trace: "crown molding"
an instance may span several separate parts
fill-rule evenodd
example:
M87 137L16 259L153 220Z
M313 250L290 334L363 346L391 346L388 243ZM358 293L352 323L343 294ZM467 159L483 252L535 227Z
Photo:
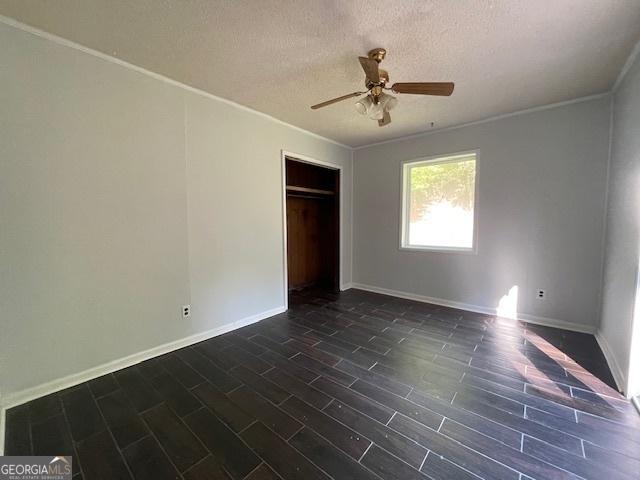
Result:
M165 76L148 70L112 56L50 33L28 25L6 16L0 15L0 22L6 25L66 47L73 49L145 75L201 96L226 104L269 120L273 122L290 128L313 137L350 150L354 147L339 142L286 122L277 118L249 107L177 81Z
M407 140L468 127L500 120L508 118L537 112L561 107L577 103L590 101L606 97L610 95L612 91L607 91L601 93L549 104L516 111L514 112L493 116L478 120L427 131L408 135L354 147L352 148L356 151L370 147L380 145Z

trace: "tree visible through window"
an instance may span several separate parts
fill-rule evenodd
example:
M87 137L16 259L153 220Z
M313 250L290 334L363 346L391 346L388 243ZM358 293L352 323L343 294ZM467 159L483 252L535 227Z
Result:
M476 153L445 157L432 160L405 163L403 170L403 221L402 246L406 248L424 248L470 250L474 245L474 221Z

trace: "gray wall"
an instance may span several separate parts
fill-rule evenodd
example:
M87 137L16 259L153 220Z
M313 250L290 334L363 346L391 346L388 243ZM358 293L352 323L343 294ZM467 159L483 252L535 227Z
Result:
M640 394L640 322L636 317L635 330L632 326L638 285L638 267L640 258L640 60L637 59L614 94L613 107L613 123L609 177L607 220L607 229L602 314L599 336L609 351L609 362L623 388L632 396Z
M512 286L517 285L519 293L518 310L522 318L594 332L599 318L603 233L610 111L610 98L601 98L359 149L354 156L354 283L361 284L458 303L481 310L491 311ZM480 149L478 168L479 190L478 254L399 251L400 172L402 160ZM547 289L547 299L543 301L534 298L537 288Z
M351 197L351 151L255 113L197 93L112 62L0 23L0 319L0 402L26 390L152 348L283 307L285 296L283 285L283 229L280 149L284 149L345 166L343 224L345 254L342 260L343 281L351 282ZM185 320L180 317L180 305L192 303L192 318Z

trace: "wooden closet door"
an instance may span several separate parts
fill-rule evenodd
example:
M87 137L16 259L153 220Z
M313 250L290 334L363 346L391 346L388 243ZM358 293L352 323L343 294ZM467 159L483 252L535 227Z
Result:
M289 288L295 288L319 282L322 276L321 240L321 216L322 200L294 197L287 197L287 245L288 279Z

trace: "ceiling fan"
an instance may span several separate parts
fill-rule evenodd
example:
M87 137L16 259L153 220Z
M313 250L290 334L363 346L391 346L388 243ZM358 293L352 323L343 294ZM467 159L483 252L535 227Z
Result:
M390 111L397 105L397 98L384 92L386 89L396 93L444 96L450 96L454 89L454 83L448 82L429 82L395 83L390 87L386 86L389 81L388 72L379 68L380 62L385 58L386 50L382 48L377 48L370 51L367 57L359 57L359 61L366 75L365 80L366 91L358 91L311 106L311 109L315 110L347 99L367 94L367 96L359 100L356 104L356 109L360 113L378 121L379 126L387 125L391 122Z

